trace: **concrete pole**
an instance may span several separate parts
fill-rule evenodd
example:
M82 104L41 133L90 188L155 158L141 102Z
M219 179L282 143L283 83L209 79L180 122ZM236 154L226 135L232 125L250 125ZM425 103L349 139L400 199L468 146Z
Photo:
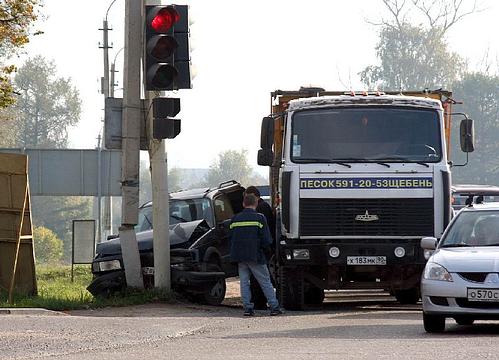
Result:
M155 287L170 290L171 284L170 251L169 228L169 204L167 174L167 161L165 141L161 140L154 140L152 136L153 130L152 111L148 111L147 124L149 144L149 154L151 169L152 195L153 211L153 247L155 274ZM152 98L160 94L153 92L146 92L149 108L150 108ZM147 5L161 5L161 1L155 0L145 0Z
M116 72L115 68L115 64L114 61L111 65L110 76L110 97L113 98L114 98L115 79L115 72Z
M108 51L109 47L108 36L108 31L109 31L107 19L103 21L103 28L101 29L103 32L103 43L102 47L104 56L104 69L102 89L102 93L103 93L105 98L109 97L109 60Z
M125 6L124 88L122 130L122 146L123 150L122 157L122 225L119 230L126 280L129 287L143 288L143 283L139 253L134 226L138 221L139 191L139 155L140 149L141 85L140 80L141 68L142 34L142 17L143 5L142 1L126 0Z
M155 287L170 290L171 286L170 261L169 221L169 204L167 174L167 159L165 149L165 141L152 140L152 121L150 121L149 129L150 129L149 153L151 168L153 215L153 249L155 269Z
M97 200L98 218L97 239L97 243L103 242L102 241L102 184L102 151L101 136L99 133L98 138L97 161L97 165L98 167L97 172L98 176L97 181Z

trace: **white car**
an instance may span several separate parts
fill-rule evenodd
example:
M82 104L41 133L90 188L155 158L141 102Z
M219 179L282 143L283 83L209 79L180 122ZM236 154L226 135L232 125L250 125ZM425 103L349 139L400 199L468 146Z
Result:
M437 239L429 237L422 239L421 246L427 252L435 250L427 262L421 281L421 291L424 327L427 332L443 332L445 328L445 318L454 318L459 325L472 325L476 319L499 319L499 203L488 203L469 206L461 210L451 222L437 245Z

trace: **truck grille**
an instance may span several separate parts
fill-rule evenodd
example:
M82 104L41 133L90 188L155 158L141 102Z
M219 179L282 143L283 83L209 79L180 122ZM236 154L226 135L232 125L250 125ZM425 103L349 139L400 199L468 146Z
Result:
M300 207L299 224L301 236L434 236L434 214L432 198L402 198L380 199L318 199L300 198ZM360 221L355 219L359 217L365 219L379 218L372 221Z

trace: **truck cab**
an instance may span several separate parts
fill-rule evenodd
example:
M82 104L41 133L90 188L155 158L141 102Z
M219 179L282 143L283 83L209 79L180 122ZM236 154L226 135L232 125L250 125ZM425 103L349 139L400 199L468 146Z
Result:
M450 103L442 99L443 92L437 97L423 94L345 93L321 91L313 94L281 92L271 115L263 120L259 164L270 166L272 197L278 220L276 259L278 289L282 304L289 309L299 309L322 302L325 289L364 289L377 288L389 290L404 304L418 301L420 276L425 264L424 251L419 247L421 238L427 236L440 237L451 218L450 190L451 182L447 136L450 132ZM462 136L467 150L472 149L472 121L467 118L462 125Z

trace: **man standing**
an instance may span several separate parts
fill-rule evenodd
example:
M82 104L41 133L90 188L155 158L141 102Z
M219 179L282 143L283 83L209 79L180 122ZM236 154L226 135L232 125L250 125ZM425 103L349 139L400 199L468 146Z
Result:
M272 240L266 220L264 216L256 212L257 202L257 198L252 194L246 194L243 200L243 211L233 217L230 227L230 238L231 240L230 251L231 260L238 263L238 267L240 282L240 290L244 308L244 316L250 316L254 315L254 305L251 301L250 276L253 275L260 285L270 307L270 316L282 314L270 278L263 249L272 245Z

